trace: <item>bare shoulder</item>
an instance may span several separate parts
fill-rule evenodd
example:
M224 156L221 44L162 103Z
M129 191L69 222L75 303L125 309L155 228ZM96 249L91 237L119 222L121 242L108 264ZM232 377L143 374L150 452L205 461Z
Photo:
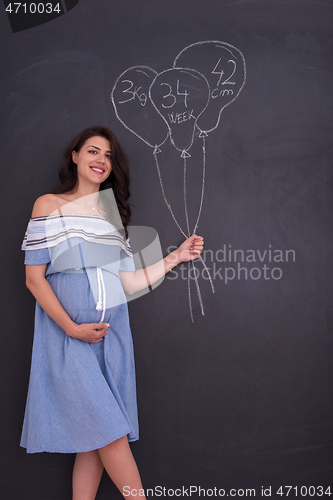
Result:
M34 204L32 212L31 217L37 217L48 216L54 212L61 207L64 202L62 198L55 194L45 194L37 199Z

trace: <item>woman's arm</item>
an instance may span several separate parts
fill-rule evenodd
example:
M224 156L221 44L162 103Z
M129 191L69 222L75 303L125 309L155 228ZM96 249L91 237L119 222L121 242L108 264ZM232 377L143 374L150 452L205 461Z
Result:
M65 332L69 336L86 342L95 343L100 342L108 330L109 324L105 323L86 323L79 325L73 322L61 305L45 277L47 263L40 265L26 265L26 284L28 288L34 296L39 304L44 310ZM56 195L50 194L46 194L37 199L34 205L31 217L39 217L51 214L61 206L64 202Z
M142 269L134 271L119 271L119 276L125 291L129 294L135 293L151 285L160 279L169 271L183 261L188 261L196 259L199 257L203 249L203 238L196 235L194 235L187 239L174 251L169 254L164 258L154 264Z
M105 323L91 323L79 325L73 322L61 305L45 277L47 263L40 265L26 265L26 284L28 288L34 296L39 304L44 310L65 332L69 336L86 342L95 343L100 342L107 332L109 324Z

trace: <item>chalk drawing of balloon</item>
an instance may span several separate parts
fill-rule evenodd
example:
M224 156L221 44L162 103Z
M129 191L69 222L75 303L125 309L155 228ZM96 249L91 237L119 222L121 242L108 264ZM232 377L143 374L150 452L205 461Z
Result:
M209 85L206 78L196 70L180 67L166 70L155 76L149 90L149 96L151 101L159 114L161 115L168 127L171 141L175 148L180 151L184 155L191 146L193 142L195 126L199 117L207 107L209 101L210 91Z
M151 68L144 66L135 66L128 69L120 75L115 83L111 93L111 98L115 111L117 117L125 127L151 147L161 146L168 137L169 132L164 121L160 117L148 96L149 88L152 82L158 73Z
M182 66L196 70L206 77L210 87L210 100L206 110L198 119L197 126L201 131L210 132L218 126L222 111L236 99L244 86L246 78L246 69L244 56L239 49L225 42L217 41L204 41L195 43L183 49L176 57L174 63L174 67Z

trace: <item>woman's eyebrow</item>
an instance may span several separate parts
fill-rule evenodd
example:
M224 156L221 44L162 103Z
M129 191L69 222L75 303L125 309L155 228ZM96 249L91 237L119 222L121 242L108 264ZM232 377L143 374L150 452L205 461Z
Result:
M99 150L100 151L102 150L98 147L93 145L86 146L89 148L90 147L94 147L94 148ZM110 152L112 151L108 150L105 152L112 153Z

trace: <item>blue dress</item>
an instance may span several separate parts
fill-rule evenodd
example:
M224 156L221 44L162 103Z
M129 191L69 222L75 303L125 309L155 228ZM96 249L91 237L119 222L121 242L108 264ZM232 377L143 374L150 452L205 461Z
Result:
M73 321L79 324L104 321L111 325L103 341L91 344L68 336L52 318L36 303L34 338L29 386L21 442L28 453L45 452L73 453L90 451L102 447L123 436L127 436L129 441L138 440L138 426L133 348L126 297L119 278L119 270L130 271L135 269L129 245L112 225L102 217L87 215L58 215L30 219L22 247L26 252L25 263L30 265L47 264L46 279L63 307Z

